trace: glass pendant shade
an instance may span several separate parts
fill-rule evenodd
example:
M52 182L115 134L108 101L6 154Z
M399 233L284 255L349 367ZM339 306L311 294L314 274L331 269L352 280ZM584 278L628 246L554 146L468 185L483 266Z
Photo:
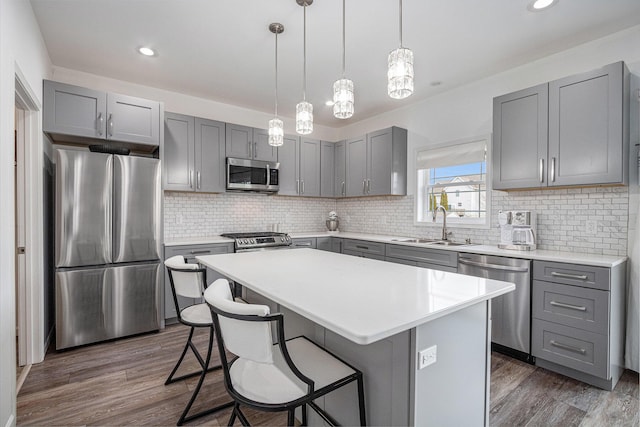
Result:
M269 145L274 146L282 146L283 144L284 129L283 128L283 121L276 117L270 120L268 124L268 141Z
M414 85L413 52L407 48L400 47L389 54L388 59L388 94L391 98L398 99L402 99L408 97L413 93Z
M354 85L352 80L344 78L334 81L333 90L333 99L334 103L333 108L333 113L336 118L345 119L352 117L354 113Z
M313 106L310 102L302 101L296 105L296 133L304 135L309 134L313 132Z

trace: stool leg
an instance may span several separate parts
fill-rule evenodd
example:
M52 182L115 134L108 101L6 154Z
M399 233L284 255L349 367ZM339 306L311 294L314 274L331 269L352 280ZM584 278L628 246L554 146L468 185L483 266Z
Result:
M173 377L183 360L189 347L189 342L190 344L194 331L194 327L190 327L190 332L188 338L181 355L173 369L165 382L165 385L167 385L174 382Z
M360 422L361 426L366 426L365 400L364 397L364 387L362 374L360 374L357 379L358 397L359 404Z
M301 409L302 413L302 424L303 426L307 426L308 422L307 417L307 405L305 404L303 404Z
M214 335L213 327L211 325L209 333L209 340L206 359L204 363L198 358L200 363L202 366L202 373L196 387L193 392L191 397L180 418L177 424L182 425L185 421L186 416L195 400L196 399L203 382L208 369L209 364L211 357Z
M295 414L295 409L292 409L288 411L287 424L290 427L294 427L295 425L295 417L294 412Z

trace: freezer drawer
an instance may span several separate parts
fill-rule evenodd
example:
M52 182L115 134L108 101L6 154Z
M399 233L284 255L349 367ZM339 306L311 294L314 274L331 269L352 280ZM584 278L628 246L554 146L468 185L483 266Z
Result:
M160 262L137 264L104 268L93 268L77 270L61 270L56 273L56 350L159 329L160 325Z

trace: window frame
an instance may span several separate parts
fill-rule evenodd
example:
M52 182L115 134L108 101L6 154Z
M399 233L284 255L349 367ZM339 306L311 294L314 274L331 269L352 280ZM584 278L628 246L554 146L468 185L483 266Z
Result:
M414 201L414 225L419 227L436 228L442 228L443 218L442 214L437 215L435 223L430 220L420 222L418 209L420 208L422 196L421 193L425 185L425 180L429 180L427 173L422 181L420 178L420 171L417 160L419 153L426 150L437 149L457 145L471 143L477 141L485 141L486 147L486 152L485 167L486 171L485 178L485 189L486 193L485 206L486 213L484 222L481 222L476 219L447 217L447 229L464 228L489 229L491 225L492 166L491 162L492 158L491 147L492 149L492 133L477 136L444 142L432 145L417 147L414 152L414 159L415 194Z

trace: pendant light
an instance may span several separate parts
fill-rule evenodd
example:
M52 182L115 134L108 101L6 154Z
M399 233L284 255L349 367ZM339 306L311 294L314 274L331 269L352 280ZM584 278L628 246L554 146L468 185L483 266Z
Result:
M268 122L268 143L272 146L282 146L284 133L283 122L278 116L278 41L277 43L278 35L284 31L284 26L279 23L273 23L268 26L270 31L275 34L275 117Z
M352 117L354 110L354 85L352 80L345 78L345 0L343 0L343 26L342 31L343 41L342 72L342 78L334 82L333 87L333 113L336 118L345 119Z
M406 98L412 94L414 87L413 52L409 49L402 46L402 0L399 0L399 24L400 44L399 48L392 51L388 57L388 94L391 98L400 99Z
M314 0L296 0L297 4L303 7L303 85L303 100L296 105L296 131L298 134L305 135L313 132L313 105L306 101L306 7L312 4Z

